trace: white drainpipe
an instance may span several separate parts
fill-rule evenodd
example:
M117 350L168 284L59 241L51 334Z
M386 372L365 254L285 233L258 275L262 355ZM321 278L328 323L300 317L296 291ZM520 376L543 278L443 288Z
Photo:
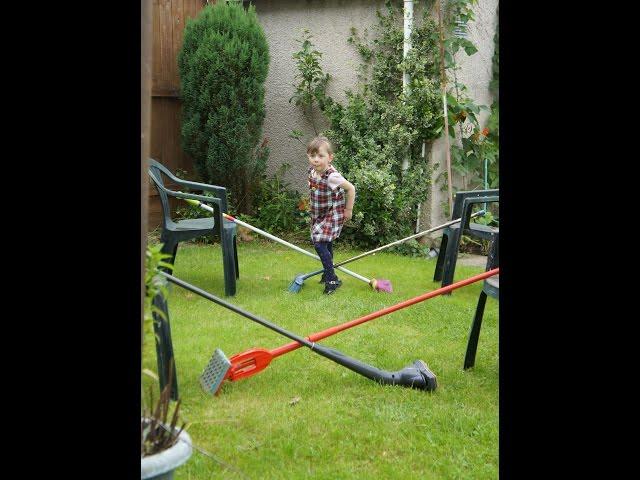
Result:
M413 0L404 0L404 33L403 54L403 58L406 58L411 46L410 36L412 31L413 19ZM409 78L409 74L405 71L403 74L403 92L408 93ZM403 159L402 168L403 171L407 171L409 164L408 156Z
M405 59L408 53L411 48L411 44L410 37L412 31L413 21L413 0L404 0L404 32L403 55ZM403 91L407 90L409 82L409 74L405 71L403 74Z
M408 53L412 46L410 38L413 25L413 0L404 0L404 10L403 19L404 33L403 54L403 58L407 57ZM408 72L404 71L403 74L403 92L408 93L410 78ZM418 232L420 224L421 205L418 202L417 209L416 232ZM409 159L408 156L403 159L402 168L403 172L407 170L409 166ZM422 155L424 158L425 150L425 145L423 141L422 150Z

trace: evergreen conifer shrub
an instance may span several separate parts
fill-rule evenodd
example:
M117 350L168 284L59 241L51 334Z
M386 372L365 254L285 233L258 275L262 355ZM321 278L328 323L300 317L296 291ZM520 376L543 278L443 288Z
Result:
M178 63L183 104L181 137L183 150L194 159L195 167L204 182L226 186L229 191L231 201L240 212L251 209L249 193L265 171L268 152L262 139L262 127L265 114L264 85L268 71L269 58L268 43L252 4L246 10L241 3L219 2L205 6L196 18L186 23L183 44L178 56Z

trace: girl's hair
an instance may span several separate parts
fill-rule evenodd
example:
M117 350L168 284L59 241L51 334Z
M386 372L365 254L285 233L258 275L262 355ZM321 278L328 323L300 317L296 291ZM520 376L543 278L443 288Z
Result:
M326 145L327 152L330 154L333 154L333 149L331 143L327 137L323 136L317 136L308 144L307 149L307 154L312 154L317 152L322 145Z

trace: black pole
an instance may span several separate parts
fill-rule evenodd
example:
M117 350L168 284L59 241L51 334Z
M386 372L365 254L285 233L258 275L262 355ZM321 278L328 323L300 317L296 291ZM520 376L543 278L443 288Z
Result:
M170 281L209 300L248 318L297 342L303 345L313 349L313 343L304 338L287 331L276 325L221 299L201 289L167 273L162 271L158 272Z

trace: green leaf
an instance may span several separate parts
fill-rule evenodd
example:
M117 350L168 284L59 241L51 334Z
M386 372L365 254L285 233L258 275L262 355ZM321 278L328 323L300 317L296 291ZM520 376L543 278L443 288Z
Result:
M445 51L445 66L446 68L450 68L455 64L453 56L448 52L450 51Z
M464 46L464 49L467 55L472 55L478 51L476 47L472 44L470 44Z

